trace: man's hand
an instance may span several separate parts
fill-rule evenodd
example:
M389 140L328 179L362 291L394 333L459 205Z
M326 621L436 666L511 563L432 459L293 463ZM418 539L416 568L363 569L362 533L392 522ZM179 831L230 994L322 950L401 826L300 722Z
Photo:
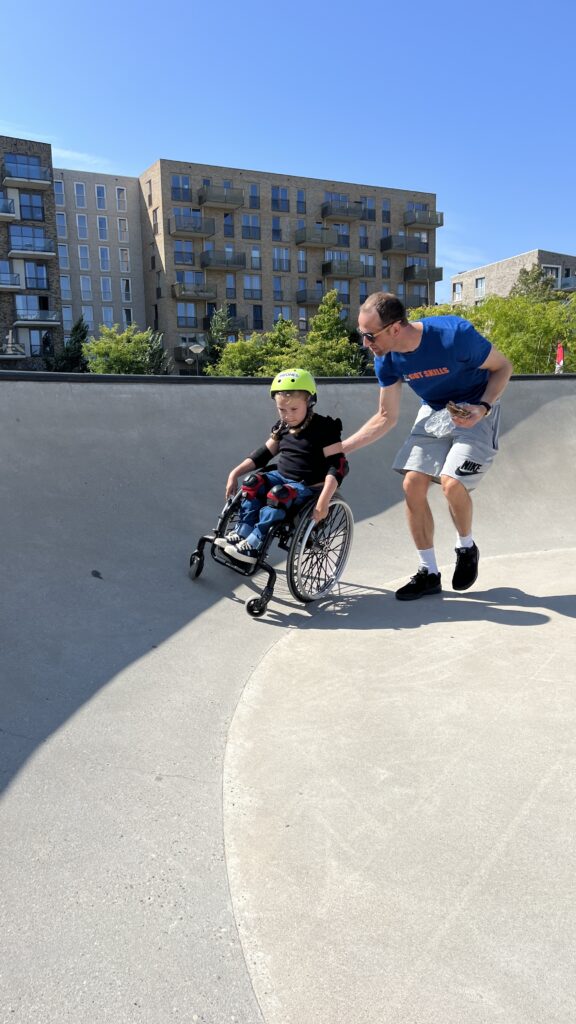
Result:
M481 405L473 405L465 403L459 404L448 402L446 406L455 424L460 428L470 428L476 425L479 421L485 417L486 413L485 407Z

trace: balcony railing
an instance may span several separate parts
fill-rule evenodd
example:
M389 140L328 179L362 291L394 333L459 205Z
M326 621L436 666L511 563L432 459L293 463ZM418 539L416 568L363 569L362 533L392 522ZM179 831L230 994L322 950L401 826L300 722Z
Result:
M429 228L435 228L443 226L443 213L435 211L421 211L416 210L412 211L405 211L403 217L403 221L405 225L417 225Z
M27 274L25 278L25 285L26 289L35 290L49 290L49 284L46 276L40 275L31 275Z
M243 332L248 330L248 316L236 316L230 318L230 333L237 333L241 331ZM210 330L211 316L208 316L203 318L202 324L205 331Z
M169 233L174 237L207 237L212 236L215 232L215 222L214 218L195 217L188 215L182 215L169 219Z
M429 251L429 243L413 236L395 234L380 239L380 251L385 252L412 253L427 254Z
M177 326L180 328L198 328L198 318L195 316L177 315Z
M408 294L404 301L405 308L409 308L411 309L420 307L428 305L428 296L423 297L419 295Z
M51 310L17 310L13 322L14 326L34 324L49 325L60 322L61 317L57 311Z
M214 269L245 268L246 264L246 257L245 253L229 253L223 250L206 250L200 254L200 264L202 268Z
M321 207L321 215L323 219L332 220L358 220L365 219L366 208L360 203L334 200L332 201L324 202Z
M317 227L304 227L296 230L294 238L296 245L305 245L309 247L330 247L342 244L339 240L341 237L335 228Z
M20 274L0 272L0 289L7 289L5 290L13 289L18 290L20 287Z
M212 186L203 186L198 191L198 201L200 205L225 208L238 208L244 205L244 194L242 189L229 188Z
M195 198L193 190L188 186L171 186L171 197L173 201L192 202Z
M243 294L244 299L250 301L262 301L262 289L244 289Z
M26 237L11 237L9 245L9 249L8 256L11 257L21 255L28 255L32 253L39 253L46 257L56 256L55 245L50 239L33 239Z
M2 197L0 199L0 220L8 220L15 219L16 215L15 206L13 199Z
M443 268L439 267L424 267L412 265L404 268L403 277L405 282L413 281L414 282L438 282L442 280L443 274Z
M271 207L272 211L277 212L290 212L290 203L289 199L273 198L271 200Z
M375 278L376 274L376 266L373 264L363 264L363 271L360 276L367 278Z
M0 341L0 358L7 359L12 359L26 357L27 353L25 343L20 341L13 337L11 331L7 338L3 338Z
M217 297L217 287L206 283L202 284L188 284L184 282L177 282L172 285L172 294L175 299L180 300L201 300L216 301Z
M339 278L354 278L366 276L364 264L359 261L351 260L330 260L322 263L322 275Z
M25 158L16 158L6 157L3 162L2 167L2 183L7 186L20 186L33 184L35 189L45 189L50 187L52 179L51 169L29 163Z
M272 270L276 272L290 272L291 268L291 263L290 259L273 258L272 265Z
M315 288L313 289L301 289L297 291L295 296L297 304L302 306L311 305L319 305L322 300L324 292L322 289Z

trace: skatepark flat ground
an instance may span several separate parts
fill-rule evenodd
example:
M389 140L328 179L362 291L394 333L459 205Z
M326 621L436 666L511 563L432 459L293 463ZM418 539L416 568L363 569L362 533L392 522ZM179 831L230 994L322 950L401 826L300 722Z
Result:
M401 480L389 467L416 409L413 395L405 394L400 426L379 442L354 454L342 491L355 513L352 554L338 589L315 605L301 606L290 597L279 552L277 589L264 619L250 619L243 604L254 592L252 583L208 559L198 581L187 576L188 558L199 536L215 524L228 469L266 437L274 414L266 383L194 379L100 380L0 373L1 516L0 813L0 1021L4 1024L464 1024L574 1024L576 1009L575 551L576 377L513 379L504 398L500 455L475 497L475 537L481 552L479 581L464 595L450 590L455 535L438 487L432 495L444 592L406 605L393 593L417 568L404 519ZM320 382L319 411L341 416L349 434L377 408L377 384L369 380Z

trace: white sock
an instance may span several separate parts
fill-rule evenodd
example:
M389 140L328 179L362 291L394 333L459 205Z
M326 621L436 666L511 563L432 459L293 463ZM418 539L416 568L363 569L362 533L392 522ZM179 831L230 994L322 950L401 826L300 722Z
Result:
M428 549L418 550L418 554L420 559L420 565L428 570L429 573L438 574L439 570L437 564L434 548L430 548Z
M462 548L471 548L474 544L473 538L472 534L464 536L457 534L457 547Z

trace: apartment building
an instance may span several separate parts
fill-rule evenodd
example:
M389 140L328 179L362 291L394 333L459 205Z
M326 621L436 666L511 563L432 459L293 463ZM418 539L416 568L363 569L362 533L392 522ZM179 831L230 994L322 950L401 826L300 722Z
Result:
M479 304L489 295L507 297L518 278L520 270L525 269L529 270L536 265L552 278L557 289L568 293L576 290L576 256L536 249L525 253L457 274L451 278L452 288L452 302L467 305Z
M434 287L443 272L436 264L435 230L443 223L443 214L436 211L434 194L159 159L140 176L146 305L150 324L164 333L164 340L181 372L191 344L207 331L213 312L227 302L234 334L270 329L279 318L294 320L304 332L325 291L336 289L345 313L355 310L371 291L394 290L410 307L434 302Z
M50 144L0 136L0 367L43 368L43 357L67 342L74 322L81 316L95 335L102 324L159 329L179 373L190 373L190 345L203 340L215 310L227 303L231 317L231 336L270 329L279 318L294 320L304 333L325 292L336 288L344 313L354 317L357 306L374 290L394 290L409 307L434 303L435 283L442 279L442 269L436 266L436 229L443 225L443 214L436 211L435 194L176 161L158 160L138 178L53 168Z
M144 297L139 184L137 178L54 168L54 187L59 276L64 336L66 342L74 323L82 316L92 334L97 332L100 325L111 326L118 324L122 329L134 323L144 331L148 323Z
M62 345L63 336L57 256L56 223L51 148L49 144L0 136L0 364L6 367L25 365L31 368L43 368L43 358Z

